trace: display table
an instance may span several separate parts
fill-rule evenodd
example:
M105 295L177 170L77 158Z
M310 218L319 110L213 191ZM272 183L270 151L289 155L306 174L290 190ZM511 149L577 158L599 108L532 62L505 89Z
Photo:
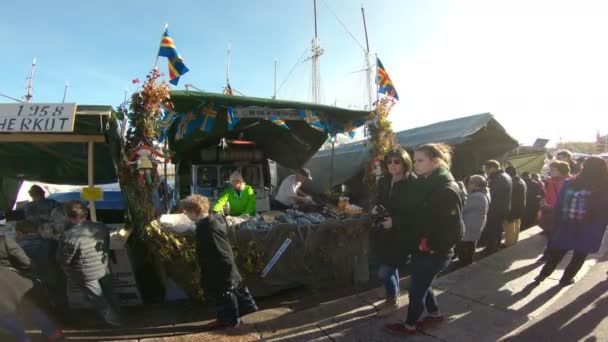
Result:
M337 219L330 218L315 224L280 223L267 228L257 229L249 222L240 222L228 228L229 236L235 252L237 264L246 284L255 296L268 296L285 289L304 286L317 289L351 285L355 282L363 282L369 279L367 260L370 248L369 238L370 218L366 213L355 218ZM196 295L199 273L197 261L191 257L187 262L175 256L164 262L167 274L193 299ZM169 230L181 241L180 246L195 246L194 226L191 221L189 227L178 215L174 215L175 222L181 221L179 227L168 228L165 222L163 226L165 231ZM286 239L291 239L291 243L265 277L261 277L262 271L282 245ZM158 235L157 240L168 240Z
M303 225L281 224L274 226L270 229L238 229L230 233L237 251L237 263L247 285L255 296L271 295L282 290L302 286L318 289L340 286L350 286L357 280L365 281L367 270L367 258L369 254L369 235L370 221L368 215L362 215L358 218L349 218L342 220L328 219L318 224ZM263 279L260 275L262 269L279 249L287 237L292 241L275 265ZM258 256L258 260L252 260L252 256Z

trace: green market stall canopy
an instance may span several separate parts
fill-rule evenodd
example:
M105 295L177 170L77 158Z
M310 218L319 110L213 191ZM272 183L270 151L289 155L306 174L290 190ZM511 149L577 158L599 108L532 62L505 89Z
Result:
M307 162L322 145L329 135L349 132L365 123L371 112L352 110L329 106L302 102L276 100L202 92L184 91L172 91L170 95L175 109L169 112L160 123L161 129L168 138L169 146L174 153L173 161L197 158L199 149L218 144L222 138L253 141L269 158L286 167L297 168Z

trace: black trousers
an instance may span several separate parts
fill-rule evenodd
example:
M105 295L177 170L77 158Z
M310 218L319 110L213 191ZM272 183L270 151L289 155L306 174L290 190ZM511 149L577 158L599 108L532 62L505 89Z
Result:
M252 296L247 287L238 287L229 289L219 294L217 298L216 307L217 318L219 322L235 325L240 323L239 317L258 310L257 306Z
M546 249L546 256L547 260L539 275L538 279L542 280L548 277L556 268L567 252L566 250L556 249ZM560 282L567 282L573 279L576 275L584 263L588 254L584 253L580 253L575 251L573 255L571 260L567 266L561 279Z
M482 233L482 241L486 246L486 253L493 253L499 250L499 248L502 238L503 231L503 227L504 215L488 215L487 222L485 227Z
M476 248L476 241L461 241L456 244L455 249L455 253L458 257L459 261L461 265L468 265L473 262L473 258Z

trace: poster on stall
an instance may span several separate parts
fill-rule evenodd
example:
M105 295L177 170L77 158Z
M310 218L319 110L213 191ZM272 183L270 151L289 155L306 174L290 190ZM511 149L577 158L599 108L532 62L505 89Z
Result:
M262 272L261 277L264 278L276 263L281 256L285 251L292 241L291 239L287 238L285 240L279 249L275 254L267 265Z

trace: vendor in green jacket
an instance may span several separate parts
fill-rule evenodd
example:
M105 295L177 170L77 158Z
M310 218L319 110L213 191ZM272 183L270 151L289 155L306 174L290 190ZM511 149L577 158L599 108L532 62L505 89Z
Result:
M232 186L223 192L218 199L212 210L215 212L222 212L227 203L229 204L229 214L232 216L237 216L246 214L250 215L254 215L256 211L256 206L255 193L251 186L247 185L244 181L242 176L239 171L234 171L230 176L230 182Z

